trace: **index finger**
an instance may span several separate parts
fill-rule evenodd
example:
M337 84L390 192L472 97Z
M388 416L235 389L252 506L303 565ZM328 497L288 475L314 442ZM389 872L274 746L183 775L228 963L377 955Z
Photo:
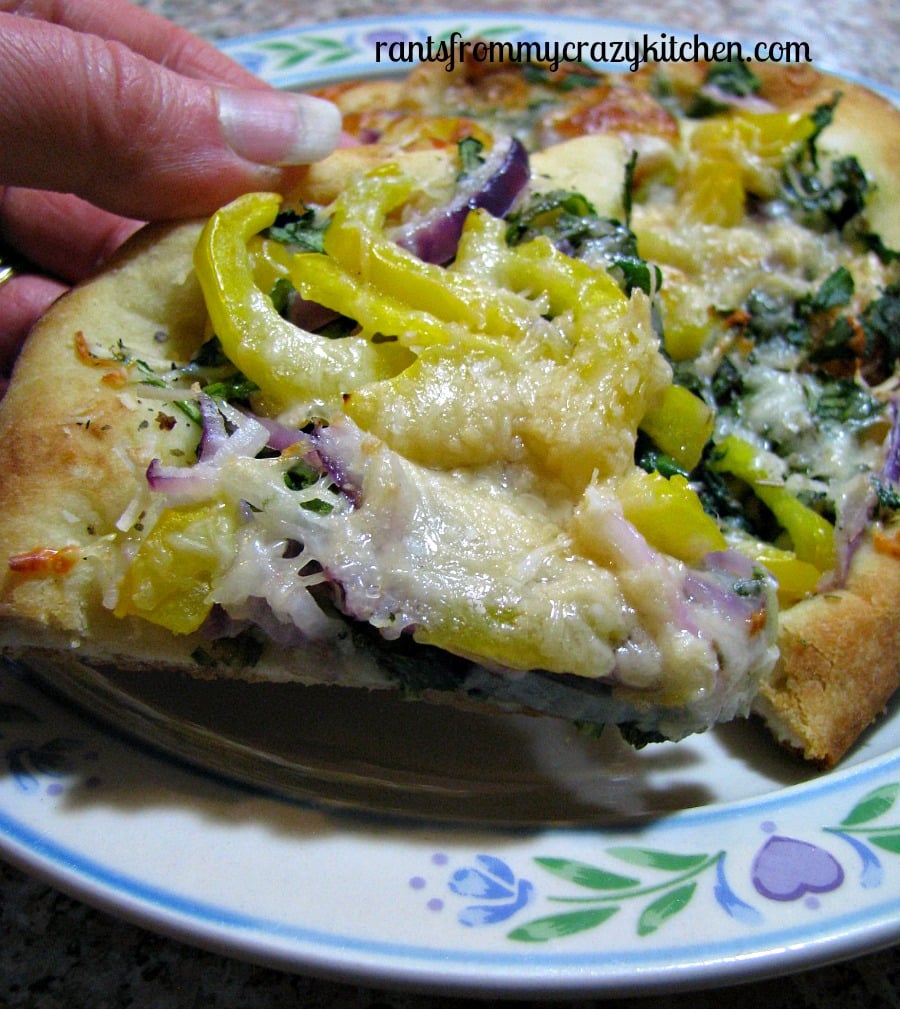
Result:
M185 76L200 80L242 87L268 87L261 80L199 37L167 20L124 0L0 0L0 11L52 23L75 31L96 35L106 40L119 42L154 62Z

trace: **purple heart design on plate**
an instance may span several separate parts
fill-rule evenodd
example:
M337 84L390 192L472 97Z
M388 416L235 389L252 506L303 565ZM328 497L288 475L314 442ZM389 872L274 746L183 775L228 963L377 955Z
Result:
M751 874L754 887L763 896L773 900L790 901L796 900L810 893L826 893L842 885L844 874L842 867L830 853L815 845L795 839L778 835L770 837L757 854L752 865Z

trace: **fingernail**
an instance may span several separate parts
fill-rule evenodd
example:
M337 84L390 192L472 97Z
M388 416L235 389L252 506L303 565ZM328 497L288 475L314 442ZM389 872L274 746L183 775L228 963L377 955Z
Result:
M338 109L331 103L313 96L272 90L230 89L218 89L218 115L224 139L230 148L240 157L259 164L274 166L305 164L326 157L337 145L341 131L341 117Z

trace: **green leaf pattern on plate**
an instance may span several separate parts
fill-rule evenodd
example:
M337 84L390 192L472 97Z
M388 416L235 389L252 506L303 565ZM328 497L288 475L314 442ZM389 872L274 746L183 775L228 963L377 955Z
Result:
M466 900L477 898L481 903L464 907L456 917L465 927L491 925L530 915L505 934L514 943L549 943L595 929L614 919L624 928L623 911L634 907L631 927L640 939L668 928L674 918L693 907L708 882L714 906L740 926L757 927L767 919L757 906L741 897L726 875L726 860L737 865L747 861L747 852L689 852L632 845L608 845L596 863L552 854L534 857L531 865L539 871L538 882L517 873L513 865L493 855L475 855L470 865L454 870L448 885L451 893ZM762 821L760 829L771 837L754 851L743 877L758 898L785 903L795 902L812 912L819 908L821 896L843 887L852 876L830 850L806 840L777 834L774 822ZM867 889L882 886L885 871L876 849L900 855L900 825L879 823L893 810L900 795L900 783L892 783L865 793L836 827L822 827L824 834L846 841L859 858L858 886ZM630 872L619 871L616 862L629 867ZM435 857L434 864L445 864L444 857Z

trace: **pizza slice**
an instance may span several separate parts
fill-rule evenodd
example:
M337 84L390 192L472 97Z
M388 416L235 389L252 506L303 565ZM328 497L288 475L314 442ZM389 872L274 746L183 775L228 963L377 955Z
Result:
M541 712L599 728L614 723L634 743L681 738L758 708L779 736L823 766L836 761L897 688L897 376L896 177L889 129L855 149L854 103L893 123L896 112L858 88L839 100L819 74L790 85L755 80L752 100L710 72L694 80L546 72L542 67L502 65L441 76L424 66L404 82L348 85L332 92L361 142L310 168L290 201L263 192L239 199L204 222L144 230L105 274L60 301L32 333L0 411L1 644L11 653L191 674L399 689L406 695L482 709Z

